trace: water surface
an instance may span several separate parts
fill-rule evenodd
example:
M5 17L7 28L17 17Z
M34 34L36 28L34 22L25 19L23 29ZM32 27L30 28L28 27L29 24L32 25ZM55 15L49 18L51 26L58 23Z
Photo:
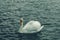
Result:
M60 40L60 0L0 0L0 39L3 40ZM25 35L21 34L17 32L20 26L19 23L19 21L22 16L24 19L24 26L28 21L33 20L39 20L37 21L41 22L41 24L45 26L41 31L42 32L37 33L37 35L35 34L31 34L27 35L29 34Z

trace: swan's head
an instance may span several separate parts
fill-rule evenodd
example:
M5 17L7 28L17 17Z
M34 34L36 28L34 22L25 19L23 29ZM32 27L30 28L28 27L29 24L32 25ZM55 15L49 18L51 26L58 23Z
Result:
M23 18L20 18L20 24L21 26L23 22Z

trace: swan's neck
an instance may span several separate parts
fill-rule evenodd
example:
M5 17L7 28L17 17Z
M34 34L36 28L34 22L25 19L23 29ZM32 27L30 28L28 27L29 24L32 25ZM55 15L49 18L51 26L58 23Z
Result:
M22 30L23 26L23 19L21 19L20 22L20 30Z
M23 21L21 24L21 30L23 27Z

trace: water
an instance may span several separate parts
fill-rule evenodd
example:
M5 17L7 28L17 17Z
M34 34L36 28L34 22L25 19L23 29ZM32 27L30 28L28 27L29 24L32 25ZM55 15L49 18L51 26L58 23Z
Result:
M60 0L0 0L0 39L3 40L60 40ZM45 26L41 31L42 32L40 32L36 34L21 34L17 32L20 26L19 23L19 21L22 16L24 19L24 26L28 21L33 20L37 20L41 22L41 24Z

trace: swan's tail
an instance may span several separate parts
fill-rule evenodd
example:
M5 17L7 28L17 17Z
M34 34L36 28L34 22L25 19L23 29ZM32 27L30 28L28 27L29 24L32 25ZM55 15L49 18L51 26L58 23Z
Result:
M37 30L40 31L41 31L44 26L44 25L40 27L41 28Z

